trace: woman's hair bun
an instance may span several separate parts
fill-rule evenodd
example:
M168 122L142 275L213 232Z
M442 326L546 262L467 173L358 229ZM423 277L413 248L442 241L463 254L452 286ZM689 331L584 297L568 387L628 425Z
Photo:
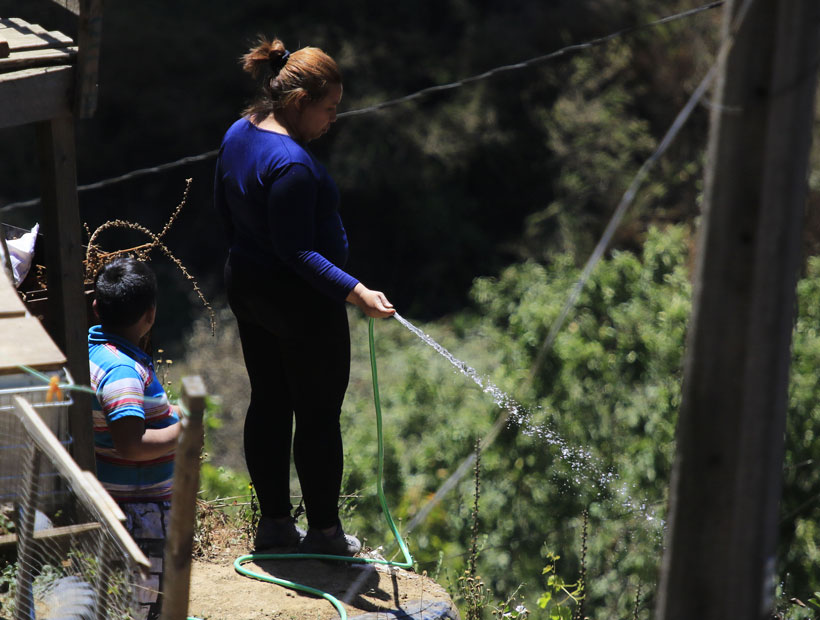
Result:
M275 75L284 65L287 60L288 53L282 41L277 38L270 40L260 34L254 45L241 59L242 68L256 78L259 78L272 71Z
M283 47L282 50L271 48L268 56L270 64L274 74L278 74L287 62L290 52Z

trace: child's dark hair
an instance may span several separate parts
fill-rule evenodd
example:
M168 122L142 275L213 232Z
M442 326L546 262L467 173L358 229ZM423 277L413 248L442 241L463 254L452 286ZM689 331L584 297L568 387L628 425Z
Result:
M96 311L104 328L124 328L132 326L142 317L144 313L156 305L157 283L155 275L147 264L131 257L113 259L101 268L95 279L95 291Z

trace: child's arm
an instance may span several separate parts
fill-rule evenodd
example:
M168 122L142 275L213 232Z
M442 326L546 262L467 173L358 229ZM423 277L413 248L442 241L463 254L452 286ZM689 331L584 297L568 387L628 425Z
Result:
M178 422L162 429L146 429L144 421L141 417L128 415L110 423L109 428L116 451L123 457L130 460L139 461L150 460L164 456L175 449L180 432L181 426Z

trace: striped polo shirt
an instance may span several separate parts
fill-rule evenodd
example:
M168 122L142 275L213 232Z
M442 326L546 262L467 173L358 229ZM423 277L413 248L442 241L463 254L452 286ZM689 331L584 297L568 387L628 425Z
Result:
M156 459L136 461L123 458L114 447L108 424L127 416L136 416L144 420L146 429L164 428L179 421L175 411L170 405L164 390L154 371L150 356L120 336L105 332L99 324L90 328L88 337L91 384L96 393L93 402L93 415L97 476L113 498L119 502L170 501L174 462L174 451Z

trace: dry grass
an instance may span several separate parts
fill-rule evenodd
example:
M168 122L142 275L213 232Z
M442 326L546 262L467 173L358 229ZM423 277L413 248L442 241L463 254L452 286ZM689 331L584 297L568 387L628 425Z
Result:
M193 556L205 560L215 560L220 559L227 553L233 553L235 549L245 547L250 548L253 537L254 521L250 513L248 502L239 501L248 498L233 498L226 500L217 500L209 502L201 500L197 501L196 529L194 535Z

